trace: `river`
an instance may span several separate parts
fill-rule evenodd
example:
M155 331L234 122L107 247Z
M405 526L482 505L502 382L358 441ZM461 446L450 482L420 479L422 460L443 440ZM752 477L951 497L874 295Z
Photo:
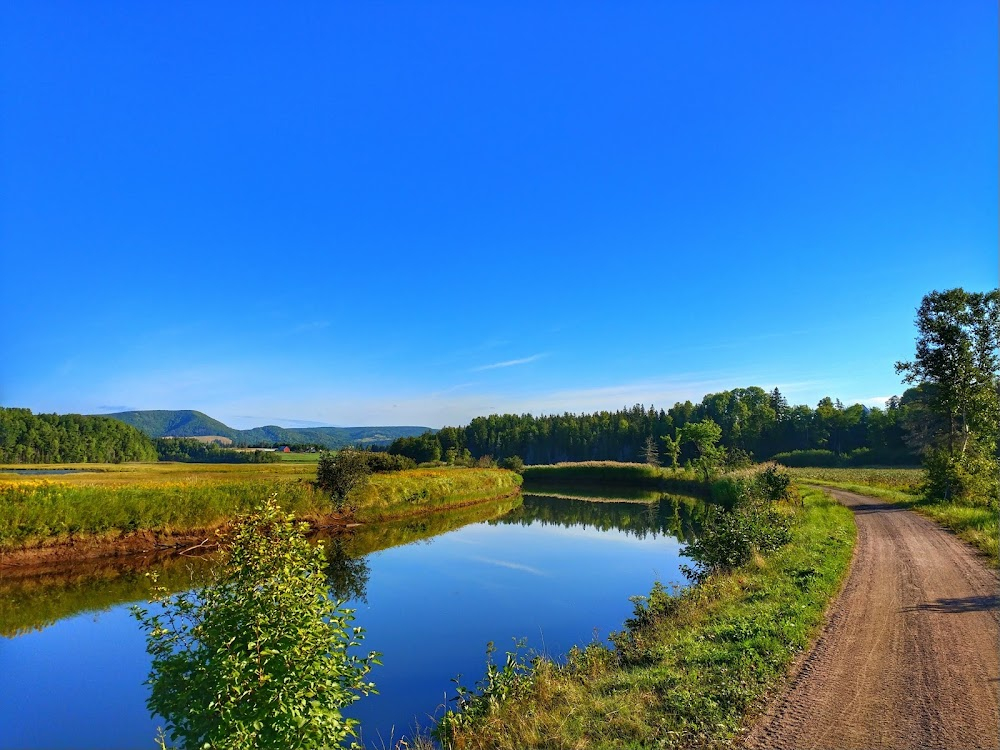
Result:
M484 674L487 642L495 642L500 660L522 638L530 649L559 659L573 646L606 639L633 612L629 596L648 593L655 581L682 582L680 551L702 511L699 502L689 498L646 496L626 502L568 497L582 494L563 490L560 497L533 495L369 529L330 541L330 581L334 592L356 609L356 625L365 629L364 649L381 651L383 664L369 674L379 693L361 699L346 712L361 721L362 739L368 747L389 747L417 726L429 729L455 692L454 677L470 687ZM132 604L144 605L148 584L139 560L124 568L106 563L0 584L0 739L0 748L152 748L162 719L150 717L145 705L149 663L142 631L128 611ZM173 558L149 564L171 589L181 589L201 581L209 561Z

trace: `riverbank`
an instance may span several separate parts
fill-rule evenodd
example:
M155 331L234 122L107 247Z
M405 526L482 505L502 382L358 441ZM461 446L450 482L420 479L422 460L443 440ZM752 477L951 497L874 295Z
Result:
M522 479L512 472L495 469L422 469L375 475L349 495L346 510L337 512L329 498L314 487L315 467L292 464L242 465L150 464L99 468L99 472L40 477L12 476L0 478L0 567L51 562L67 559L146 553L167 548L183 553L188 547L209 545L230 519L275 493L284 509L317 527L381 522L458 507L517 493Z
M924 472L920 469L850 469L799 468L788 470L798 481L818 486L830 486L890 501L924 516L950 530L984 554L994 568L1000 567L1000 514L995 503L984 501L975 505L951 502L923 496L921 489Z
M783 685L789 664L810 644L822 624L828 604L839 589L849 566L855 535L852 513L816 489L805 489L801 506L786 504L781 511L792 515L791 541L768 557L757 555L749 563L731 572L712 575L701 584L673 593L661 588L636 601L635 615L609 647L598 642L571 652L563 664L541 656L528 664L514 656L489 670L471 709L442 724L446 748L592 748L709 746L729 741L741 733L775 690Z

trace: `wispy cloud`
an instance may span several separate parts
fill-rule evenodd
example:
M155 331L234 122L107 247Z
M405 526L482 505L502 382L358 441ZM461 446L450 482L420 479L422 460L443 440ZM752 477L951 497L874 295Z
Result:
M540 576L545 576L549 574L536 568L522 564L508 561L484 557L474 556L469 559L513 570L521 571Z
M469 370L472 372L477 372L516 366L530 363L538 360L546 356L546 353L539 353L528 357L503 361L476 367Z

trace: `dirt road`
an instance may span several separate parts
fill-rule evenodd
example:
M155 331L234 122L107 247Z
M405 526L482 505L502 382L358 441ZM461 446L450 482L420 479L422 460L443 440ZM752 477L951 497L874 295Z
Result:
M830 492L854 511L859 535L849 578L815 647L802 662L788 689L754 728L746 742L747 748L783 750L877 748L1000 748L1000 655L1000 580L971 549L924 518L893 505L840 490Z

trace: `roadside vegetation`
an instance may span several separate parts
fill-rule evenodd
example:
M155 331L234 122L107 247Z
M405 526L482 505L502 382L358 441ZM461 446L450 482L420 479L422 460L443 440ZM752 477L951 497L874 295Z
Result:
M734 739L772 691L782 684L789 663L811 640L821 624L827 604L838 589L849 564L855 532L850 512L817 490L807 489L801 497L786 493L787 477L773 467L728 478L717 492L734 500L729 510L716 506L690 550L693 564L688 573L693 585L673 591L658 583L647 597L636 597L634 614L608 644L596 643L572 650L564 662L510 651L500 663L489 662L485 676L474 688L459 688L458 709L445 714L435 734L445 748L592 748L709 746Z

